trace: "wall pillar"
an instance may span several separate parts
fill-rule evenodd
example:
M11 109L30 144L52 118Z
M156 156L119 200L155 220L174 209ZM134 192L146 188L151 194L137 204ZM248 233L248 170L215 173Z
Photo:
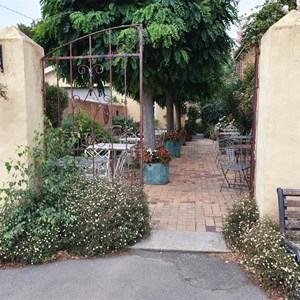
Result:
M278 211L276 187L289 188L300 188L300 75L300 13L293 10L271 27L262 38L260 50L259 77L259 87L257 113L257 122L256 163L255 186L255 197L258 204L261 217L268 215L278 221Z
M0 182L5 182L11 179L7 173L4 164L9 158L16 157L16 145L33 146L34 130L42 130L43 100L41 88L43 75L40 61L44 54L43 48L38 45L15 27L6 27L0 31L0 44L2 48L4 71L0 73L0 82L6 86L7 92L8 100L4 100L0 98L0 139L1 143L0 150Z

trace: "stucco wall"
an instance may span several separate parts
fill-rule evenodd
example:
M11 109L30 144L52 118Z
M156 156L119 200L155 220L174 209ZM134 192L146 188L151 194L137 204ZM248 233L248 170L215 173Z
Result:
M300 161L299 157L300 149L300 86L299 82L300 74L300 12L292 11L270 28L261 41L261 48L259 76L259 83L260 85L258 103L257 144L257 156L255 183L255 197L258 204L261 217L268 215L278 221L278 212L276 187L293 188L300 188Z
M7 88L7 95L9 99L7 101L0 99L0 138L1 142L0 153L0 182L4 182L10 179L4 167L4 162L15 155L16 145L30 146L33 144L34 130L41 128L42 122L43 105L41 88L42 84L42 73L40 60L44 53L43 49L16 28L14 27L8 27L0 30L0 43L2 46L3 54L4 72L0 74L0 80Z

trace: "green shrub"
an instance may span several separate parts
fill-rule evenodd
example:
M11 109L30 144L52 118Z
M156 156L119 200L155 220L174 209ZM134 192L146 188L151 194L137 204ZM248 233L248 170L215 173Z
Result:
M149 212L146 195L142 190L136 187L128 186L117 183L108 182L102 179L98 179L92 180L87 179L78 181L66 198L66 204L68 213L71 219L71 223L67 226L65 231L66 239L66 249L71 254L89 256L101 255L107 253L123 249L136 242L144 236L149 234L150 227L149 222Z
M113 116L113 125L120 126L122 127L122 131L124 132L128 132L129 131L134 132L135 130L135 125L132 117L124 115Z
M243 263L248 270L255 274L255 276L266 288L278 288L290 299L295 299L300 277L300 270L294 256L285 249L283 240L279 233L278 227L274 222L267 219L262 221L258 220L258 213L256 204L254 200L245 198L241 201L234 204L224 221L222 232L227 243L232 249L240 252L243 257Z
M60 126L61 121L62 117L62 114L65 108L67 108L69 100L69 97L67 92L66 89L52 85L46 82L45 84L46 100L46 109L47 115L53 126L53 127L57 127Z
M187 116L188 114L188 119L186 122L185 126L185 130L186 130L188 135L193 135L200 131L200 127L198 123L197 125L197 120L199 120L201 116L199 107L195 104L189 106Z
M112 138L110 133L102 127L100 123L96 122L97 121L93 122L92 118L90 117L88 113L83 110L80 110L80 111L74 114L74 131L78 133L80 138L84 140L87 136L91 136L92 132L92 127L94 131L94 138L96 143L103 142L110 142ZM73 122L73 118L72 114L68 114L63 118L61 126L64 132L68 132L71 133L72 131Z
M257 278L269 288L280 288L291 299L295 299L296 288L300 281L300 270L298 265L295 260L295 256L287 251L284 246L283 238L280 236L277 224L270 220L267 219L262 221L257 222L255 226L252 227L242 242L242 252L244 256L244 264L246 265L247 269L254 273Z
M0 262L40 263L50 259L62 250L67 250L73 254L88 256L93 256L123 249L128 245L133 244L143 236L149 234L149 210L146 196L142 190L135 187L112 183L101 180L82 177L77 171L74 165L74 159L67 160L64 166L58 166L57 161L60 157L69 154L74 143L74 139L60 129L55 129L48 127L44 134L37 134L36 140L38 144L36 147L19 150L20 161L12 161L5 163L9 172L18 171L14 174L15 182L10 182L7 187L2 189L5 204L0 214Z
M5 204L0 214L0 261L4 262L15 261L13 262L36 263L41 262L55 254L60 247L61 239L61 230L62 226L65 222L66 214L64 208L64 199L67 193L72 187L73 180L78 176L74 167L74 161L68 161L64 167L57 167L57 159L70 153L74 140L69 138L59 129L54 129L50 126L46 129L44 134L36 134L37 147L23 149L19 146L18 151L19 161L11 161L6 163L7 170L11 172L15 171L13 176L16 180L9 183L2 191L3 199Z
M242 242L244 238L248 233L248 232L254 225L257 221L259 217L257 207L255 200L246 198L240 201L236 202L229 211L228 214L224 220L223 225L222 232L224 237L226 241L233 249L238 250L242 247Z

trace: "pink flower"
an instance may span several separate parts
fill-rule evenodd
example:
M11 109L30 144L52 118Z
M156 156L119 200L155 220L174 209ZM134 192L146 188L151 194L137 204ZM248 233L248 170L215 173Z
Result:
M244 32L240 29L238 28L236 31L237 35L239 36L243 36Z
M281 10L282 10L283 13L286 14L289 12L289 6L288 5L284 5Z
M242 44L242 40L241 36L237 36L239 37L235 38L235 40L237 43L241 45Z

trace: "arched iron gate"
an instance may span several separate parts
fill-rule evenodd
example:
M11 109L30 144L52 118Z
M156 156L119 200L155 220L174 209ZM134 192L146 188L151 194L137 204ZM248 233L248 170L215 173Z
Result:
M64 87L69 93L69 107L62 112L59 93L57 106L58 126L62 125L60 116L63 112L62 123L65 123L64 117L71 119L70 133L77 138L72 154L76 166L89 176L105 176L112 180L122 180L143 185L142 159L143 139L143 45L143 30L142 25L127 25L103 30L86 35L53 50L42 58L43 73L44 107L47 116L45 85L46 80L44 71L46 62L50 62L53 71L56 75L55 84L59 87ZM140 104L140 117L139 124L132 124L128 111L128 73L127 68L128 64L137 70L137 76L130 76L129 81L136 80L134 86L139 88L133 91ZM123 120L122 126L116 126L113 121L114 118ZM99 123L110 133L108 134L101 130ZM64 164L64 158L61 158L60 163Z

